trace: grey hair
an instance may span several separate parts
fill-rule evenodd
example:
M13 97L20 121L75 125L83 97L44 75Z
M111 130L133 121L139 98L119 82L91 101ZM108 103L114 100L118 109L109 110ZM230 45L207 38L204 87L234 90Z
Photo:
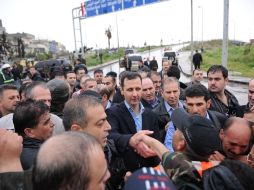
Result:
M64 126L66 131L70 130L72 125L75 124L79 125L80 127L85 128L88 122L87 119L87 113L90 107L101 106L103 106L102 105L99 99L91 96L87 96L85 95L83 96L79 96L71 99L66 103L64 108L63 111L63 118L62 116L63 124Z

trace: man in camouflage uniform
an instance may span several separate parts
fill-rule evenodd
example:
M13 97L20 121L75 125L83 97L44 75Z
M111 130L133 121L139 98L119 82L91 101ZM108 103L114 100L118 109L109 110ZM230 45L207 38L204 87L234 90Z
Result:
M202 189L202 168L196 168L196 165L202 165L202 163L209 163L208 160L209 155L215 150L219 150L220 148L219 132L208 119L197 115L190 116L182 109L176 109L172 115L172 120L175 127L177 128L173 137L173 147L175 152L171 152L160 142L148 136L144 135L140 135L138 139L146 144L153 149L162 161L162 165L165 171L169 177L174 183L178 189L180 188L189 189L187 188L195 186L194 190L195 189ZM215 162L209 164L210 167L215 165ZM201 173L199 170L201 169Z

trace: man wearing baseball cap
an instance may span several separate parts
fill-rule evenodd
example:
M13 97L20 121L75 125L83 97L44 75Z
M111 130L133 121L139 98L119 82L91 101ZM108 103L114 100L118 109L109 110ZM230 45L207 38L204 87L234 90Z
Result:
M176 184L177 188L183 186L183 183L178 180L184 176L184 179L190 180L190 183L200 187L202 186L201 177L203 170L212 167L219 162L208 162L209 155L216 151L220 151L220 147L219 130L215 127L211 121L205 118L198 115L191 115L187 113L184 109L176 109L172 114L171 118L173 123L176 128L173 138L173 147L176 152L171 152L160 142L148 136L144 135L140 135L138 139L146 144L155 151L162 161L162 165L170 179ZM188 187L188 182L186 185L185 180L184 185Z

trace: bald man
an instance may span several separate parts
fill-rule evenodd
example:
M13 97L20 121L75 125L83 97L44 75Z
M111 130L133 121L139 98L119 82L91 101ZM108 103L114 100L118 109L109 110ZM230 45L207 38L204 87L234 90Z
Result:
M238 160L240 156L248 154L250 150L250 146L252 145L251 139L252 141L253 133L250 124L245 119L236 117L233 117L228 119L225 125L221 130L219 135L222 143L223 155L220 153L216 151L215 152L210 158L212 160L216 160L220 161L224 160L225 157L230 159L237 160Z
M34 167L33 171L32 180L34 189L38 190L59 189L65 190L70 189L85 189L89 190L100 189L105 189L105 183L110 176L110 174L107 167L107 163L101 145L95 138L85 133L77 132L66 132L59 135L53 137L44 143L39 151Z
M236 109L236 116L239 117L244 117L245 113L249 113L250 112L254 113L254 79L252 79L249 81L248 90L248 103L246 105L238 106Z

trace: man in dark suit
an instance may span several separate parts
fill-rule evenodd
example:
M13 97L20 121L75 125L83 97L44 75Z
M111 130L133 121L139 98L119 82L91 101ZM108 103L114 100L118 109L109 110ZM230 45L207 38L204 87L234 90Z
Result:
M157 71L158 67L158 64L156 58L155 60L155 56L154 56L152 61L151 61L149 66L150 70L155 71Z
M159 139L158 121L155 114L149 110L145 109L143 105L140 103L141 97L142 88L141 81L142 81L141 76L137 73L131 72L127 72L121 79L121 91L124 96L125 101L121 103L106 110L108 122L109 122L112 128L109 137L114 140L117 148L119 152L123 155L125 164L127 170L132 172L140 168L145 167L151 167L155 166L159 163L159 159L151 149L143 143L137 143L137 137L141 134L149 134L155 138Z
M144 78L142 78L142 97L141 101L143 106L148 109L152 109L154 108L162 101L161 98L157 98L155 92L155 90L152 79L148 77Z
M162 87L162 96L163 100L153 109L153 111L157 116L158 118L161 141L165 143L165 144L169 150L174 151L172 141L175 130L175 128L171 120L171 116L174 110L178 108L184 108L184 102L183 102L179 100L180 94L180 84L177 78L173 77L169 77L164 79Z
M197 49L196 52L193 56L193 61L192 59L195 69L200 69L200 65L202 62L202 56L198 51Z

